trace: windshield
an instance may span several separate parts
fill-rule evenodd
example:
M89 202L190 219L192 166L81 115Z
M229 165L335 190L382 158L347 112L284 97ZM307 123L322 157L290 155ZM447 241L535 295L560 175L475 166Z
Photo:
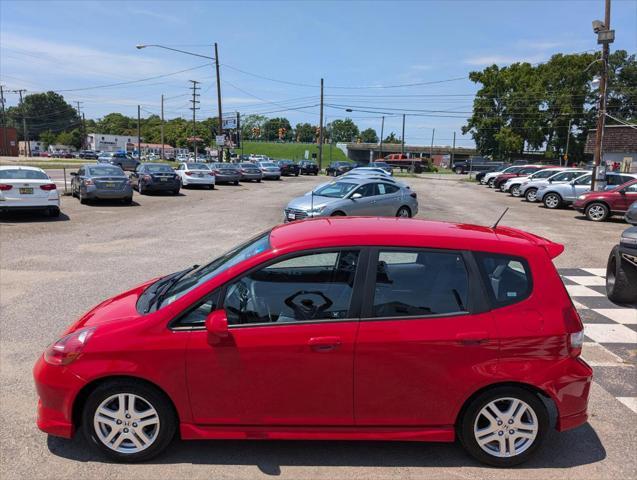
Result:
M151 173L171 173L173 172L172 168L167 165L146 165L146 169Z
M49 177L45 173L35 170L11 169L4 170L0 170L0 179L29 179L34 180L47 179L48 181Z
M209 168L206 164L200 163L189 163L187 166L189 170L209 170Z
M123 171L118 167L96 166L87 168L88 175L95 176L120 176L124 175Z
M158 308L165 306L173 302L188 292L205 283L215 276L245 260L270 249L269 237L270 230L255 237L240 245L209 263L190 272L182 278L166 292L166 298Z
M334 198L343 198L351 191L358 186L357 184L345 182L336 182L324 186L314 191L315 195Z

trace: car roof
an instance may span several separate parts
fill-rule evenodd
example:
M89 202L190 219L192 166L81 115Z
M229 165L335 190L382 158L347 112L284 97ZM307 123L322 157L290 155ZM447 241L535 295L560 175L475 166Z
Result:
M4 166L0 166L0 170L17 170L15 169L22 170L26 170L37 171L47 173L42 169L37 167L18 165L13 166L9 165L2 165Z
M543 247L550 257L558 256L563 250L563 246L532 234L508 227L498 227L494 229L485 226L415 219L403 219L391 217L320 217L285 224L275 227L270 233L270 243L273 249L294 250L348 246L383 245L389 247L415 247L483 251L505 254L527 256L538 247Z

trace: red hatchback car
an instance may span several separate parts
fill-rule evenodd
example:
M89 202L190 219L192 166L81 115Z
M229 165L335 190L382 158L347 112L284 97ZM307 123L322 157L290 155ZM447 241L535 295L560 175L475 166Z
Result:
M587 192L577 197L572 206L580 212L584 213L589 220L598 221L604 221L612 215L618 214L622 215L626 213L633 202L637 201L637 179L635 179L608 191L601 191Z
M150 281L97 305L70 327L63 337L48 347L33 369L39 399L37 424L45 433L70 438L80 428L92 446L119 461L146 460L164 449L178 431L181 439L303 439L451 441L458 437L469 453L487 465L510 466L524 461L536 450L550 427L546 404L553 403L558 413L556 428L561 431L585 424L592 369L579 358L583 339L583 325L551 260L563 251L563 246L518 230L416 220L368 218L326 218L286 224L262 234L209 263Z

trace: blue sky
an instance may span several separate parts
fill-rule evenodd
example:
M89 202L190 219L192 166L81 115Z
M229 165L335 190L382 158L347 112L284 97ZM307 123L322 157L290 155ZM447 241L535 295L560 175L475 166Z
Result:
M293 125L300 121L318 124L319 78L324 78L328 120L350 116L363 128L370 126L380 130L380 114L363 112L344 113L344 105L355 105L361 110L398 112L402 109L452 112L406 117L406 141L411 144L429 144L435 127L435 144L450 144L454 130L458 134L458 145L472 145L471 139L459 137L476 88L466 77L469 72L492 63L505 64L517 61L542 62L556 52L571 53L598 49L590 21L603 17L603 0L556 0L377 2L298 1L292 2L228 2L112 1L38 2L2 0L0 4L0 81L7 89L25 88L30 92L73 89L62 93L68 101L81 101L88 118L96 118L114 110L133 116L139 103L145 115L159 112L160 94L166 95L165 117L190 116L187 93L190 79L201 81L201 115L216 115L214 72L205 60L156 49L135 50L136 43L163 44L212 56L211 43L219 42L224 110L246 113L272 112L267 115L288 117ZM616 31L616 41L611 48L637 52L637 0L613 0L612 26ZM175 75L119 87L73 90L157 76L195 67L202 67ZM385 132L400 132L401 117L386 116ZM463 79L410 87L384 88L380 87L454 79ZM7 104L15 104L18 96L9 94ZM290 82L284 83L262 79L254 75Z

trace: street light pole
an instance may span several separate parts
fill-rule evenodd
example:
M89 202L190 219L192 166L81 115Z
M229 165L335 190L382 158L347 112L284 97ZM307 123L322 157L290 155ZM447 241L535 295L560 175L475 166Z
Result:
M216 41L214 45L215 55L216 78L217 88L217 95L218 111L219 133L221 135L223 135L222 110L221 92L220 79L219 58L218 53L218 46ZM222 146L220 150L222 154L221 157L221 161L225 160L223 157L224 147Z
M383 114L382 118L381 123L380 146L380 153L379 151L380 157L378 158L383 159L383 143L384 127L384 123L385 117Z
M324 81L321 77L320 84L320 106L319 139L318 153L319 155L319 173L322 169L323 139L323 95Z

